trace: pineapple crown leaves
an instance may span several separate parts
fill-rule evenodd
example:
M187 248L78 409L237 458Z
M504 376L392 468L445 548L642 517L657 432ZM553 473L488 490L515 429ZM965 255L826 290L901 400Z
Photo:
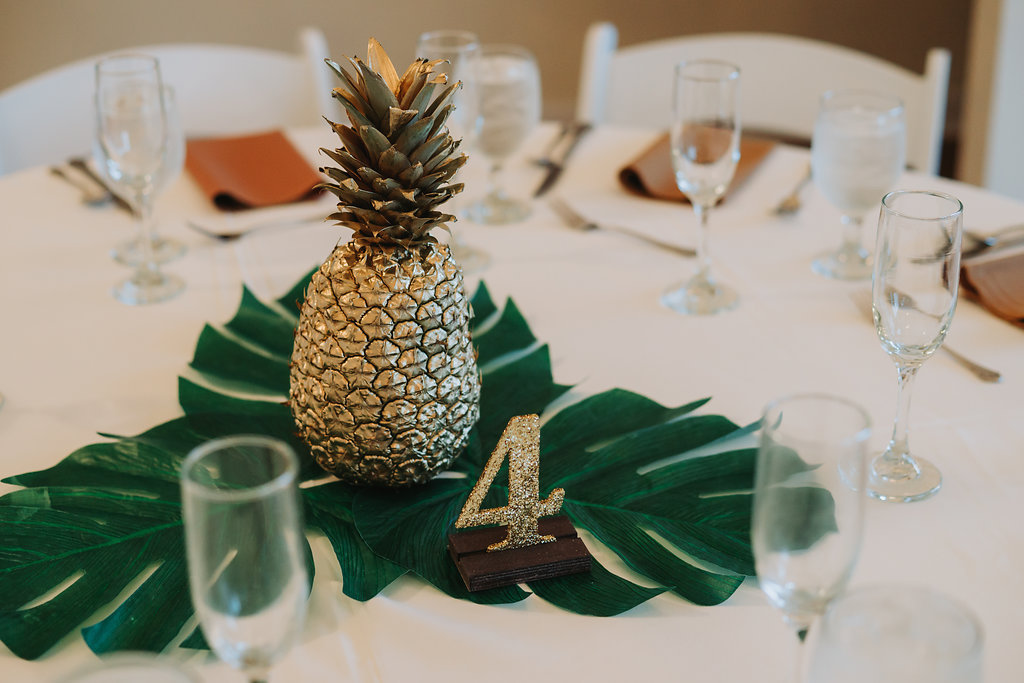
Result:
M463 185L449 182L467 160L459 150L461 141L452 138L445 124L455 107L450 101L462 82L449 83L446 75L434 70L443 60L416 59L400 77L380 43L371 37L368 49L368 64L356 57L348 58L348 69L329 59L324 60L341 82L331 93L347 111L348 125L327 120L342 143L341 148L320 150L338 165L321 169L332 181L320 185L338 197L338 211L328 217L353 230L355 240L368 245L395 244L411 248L423 243L436 241L428 232L455 218L436 208L462 190Z

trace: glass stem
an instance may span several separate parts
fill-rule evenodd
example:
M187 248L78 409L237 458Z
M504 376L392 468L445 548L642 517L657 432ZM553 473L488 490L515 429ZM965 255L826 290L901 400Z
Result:
M855 216L843 215L841 220L843 224L842 237L842 243L840 249L841 254L854 255L858 254L862 247L862 216Z
M153 213L152 201L146 193L138 193L135 198L134 207L138 223L140 259L135 279L141 282L152 282L159 279L158 267L154 255L152 235L153 231L152 217Z
M488 196L500 196L503 194L499 184L499 180L502 168L502 162L498 161L492 163L489 169L487 184L488 182L487 193Z
M697 254L698 270L694 279L703 282L711 282L711 258L708 243L708 231L707 227L710 210L710 206L694 203L694 210L698 219L697 240L696 250Z
M897 410L890 442L885 452L881 458L892 473L888 478L896 478L915 477L918 472L917 466L910 456L909 445L909 414L913 385L920 365L900 365L898 369L898 379Z

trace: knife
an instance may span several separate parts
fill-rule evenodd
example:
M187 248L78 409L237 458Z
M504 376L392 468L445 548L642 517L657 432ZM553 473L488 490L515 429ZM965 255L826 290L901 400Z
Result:
M565 138L564 147L559 155L557 150L553 150L550 156L551 162L548 166L543 180L534 193L533 197L540 197L554 186L564 169L570 155L577 145L579 141L593 126L589 123L577 123L571 124L569 133Z
M86 175L94 182L108 192L116 205L120 208L134 215L134 211L130 203L124 199L111 189L109 185L93 170L83 158L79 157L69 159L68 164L77 169Z

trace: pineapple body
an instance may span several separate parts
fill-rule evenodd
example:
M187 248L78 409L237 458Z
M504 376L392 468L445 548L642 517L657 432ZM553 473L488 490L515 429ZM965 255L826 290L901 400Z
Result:
M291 408L300 432L320 466L344 480L356 484L400 486L422 483L449 466L465 446L478 415L480 380L468 326L471 313L460 270L445 245L429 241L412 250L390 246L369 246L352 241L338 246L311 278L296 330L291 369Z

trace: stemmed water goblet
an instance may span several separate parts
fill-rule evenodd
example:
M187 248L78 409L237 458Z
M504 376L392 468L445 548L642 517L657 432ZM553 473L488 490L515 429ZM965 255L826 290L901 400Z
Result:
M808 629L846 585L858 556L862 535L867 440L870 436L870 419L862 408L843 398L820 394L798 394L774 401L764 409L756 467L752 524L752 541L759 586L772 604L782 612L784 619L802 639Z
M153 255L151 233L153 200L168 158L168 129L159 64L155 58L144 55L117 55L100 60L96 65L96 91L95 95L97 153L103 173L125 191L125 198L131 204L138 221L142 256L133 275L114 287L114 296L127 304L143 304L164 301L180 293L185 284L179 277L161 272Z
M843 234L839 249L820 256L812 264L813 270L824 277L847 280L867 279L872 273L869 251L863 246L862 224L864 215L876 206L883 195L894 187L905 166L906 129L904 107L898 98L880 93L854 90L840 90L825 93L822 97L812 139L812 173L815 184L828 201L842 212Z
M418 38L416 56L431 60L442 59L447 61L435 67L435 72L446 74L450 82L460 81L462 85L460 91L454 94L451 101L456 107L447 120L447 126L454 139L461 139L461 147L467 154L472 154L478 132L479 87L478 83L480 64L481 46L476 34L468 31L452 30L438 30L423 33ZM482 270L490 260L486 253L470 246L460 239L458 229L451 229L450 247L455 258L466 273ZM458 217L462 208L461 194L450 199L453 213ZM454 180L463 174L463 169L459 169Z
M155 183L155 192L158 196L183 173L186 149L184 130L173 87L165 84L162 91L167 127L167 157ZM150 231L152 253L155 261L162 264L183 256L186 247L179 241L159 235L155 222ZM141 234L137 233L133 238L115 246L112 253L115 260L125 265L138 266L144 257L141 242ZM105 176L106 183L123 194L130 188L123 187L111 177ZM104 165L98 144L94 146L94 156L97 166L102 170Z
M711 314L733 308L738 302L737 293L730 287L716 281L711 272L711 260L708 248L707 224L710 210L724 194L733 177L740 154L739 146L740 132L739 102L740 72L735 65L720 61L699 60L679 63L675 69L671 139L672 159L677 185L690 201L698 218L697 239L697 273L686 282L672 287L661 296L661 303L682 314Z
M195 448L184 461L181 474L182 506L192 600L205 638L221 660L244 672L252 682L265 681L272 664L286 653L301 630L305 614L309 583L306 559L308 553L297 486L298 462L292 449L282 441L261 435L241 435L212 440Z
M884 196L880 213L873 271L872 304L876 330L883 347L898 367L898 389L897 410L891 439L885 451L871 462L867 489L874 497L888 501L911 501L925 498L940 490L942 478L937 468L928 461L911 455L908 439L908 416L914 380L920 367L942 344L952 321L957 301L960 267L963 207L957 198L942 193L922 191L895 191Z
M490 162L488 190L486 196L470 208L470 215L476 222L488 224L504 224L524 220L530 213L530 206L527 201L509 196L501 185L501 173L504 162L519 148L540 119L540 79L538 66L533 55L522 47L511 45L486 45L482 47L479 76L479 132L476 140L477 148Z

